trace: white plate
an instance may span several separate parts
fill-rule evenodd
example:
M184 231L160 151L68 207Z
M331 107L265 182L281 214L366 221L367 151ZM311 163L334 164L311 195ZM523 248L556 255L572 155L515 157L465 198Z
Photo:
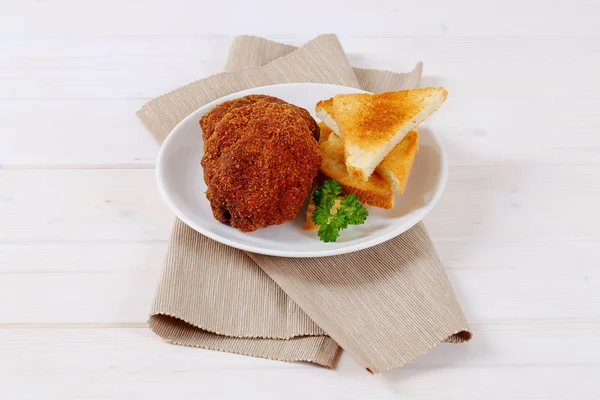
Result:
M314 106L318 101L342 93L357 93L363 91L348 87L324 84L296 83L260 87L229 95L210 103L191 114L174 128L160 149L157 161L156 173L159 190L169 206L180 219L195 230L226 245L256 253L290 257L316 257L348 253L376 245L403 233L424 218L438 201L447 180L447 163L442 149L436 138L428 130L420 129L420 148L404 194L396 196L394 209L388 210L369 207L369 217L364 225L350 227L342 232L336 243L324 243L319 240L315 230L307 231L303 229L306 206L302 208L294 220L285 224L263 228L251 233L242 232L214 219L205 194L206 187L200 162L203 154L202 132L199 126L199 119L214 106L226 100L252 94L265 94L277 97L308 110L314 115Z

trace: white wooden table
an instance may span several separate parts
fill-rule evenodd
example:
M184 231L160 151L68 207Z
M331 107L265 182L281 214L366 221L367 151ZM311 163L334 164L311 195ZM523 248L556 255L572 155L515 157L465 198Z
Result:
M404 1L304 0L285 8L280 1L166 1L0 0L0 399L150 398L297 399L600 399L600 2L588 0L538 1ZM145 322L174 218L158 195L153 174L158 147L134 114L140 105L161 93L221 69L232 37L246 32L297 45L325 31L338 34L354 65L404 71L421 59L425 65L425 84L444 84L452 96L427 125L440 136L451 162L450 181L443 199L425 221L476 335L468 345L444 345L404 368L382 376L369 376L345 353L336 371L165 344L146 329Z

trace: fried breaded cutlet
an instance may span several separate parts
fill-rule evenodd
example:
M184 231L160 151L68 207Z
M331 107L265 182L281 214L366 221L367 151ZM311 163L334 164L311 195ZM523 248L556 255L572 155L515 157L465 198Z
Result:
M238 108L253 104L257 102L262 102L282 104L290 104L282 100L272 96L258 94L254 95L250 95L235 99L229 100L217 105L204 115L200 120L200 126L203 132L203 137L204 143L213 134L216 126L228 112ZM316 122L310 115L308 111L300 107L294 106L294 112L304 120L315 139L319 141L319 128Z
M259 228L284 223L294 218L310 191L321 162L320 150L314 135L315 130L308 126L314 124L317 132L319 128L313 119L310 125L297 107L280 101L254 101L241 107L230 107L216 123L212 116L203 121L208 130L213 127L212 133L207 135L202 163L205 179L208 189L206 193L216 219L243 231L253 231ZM246 103L247 99L241 98L236 105Z

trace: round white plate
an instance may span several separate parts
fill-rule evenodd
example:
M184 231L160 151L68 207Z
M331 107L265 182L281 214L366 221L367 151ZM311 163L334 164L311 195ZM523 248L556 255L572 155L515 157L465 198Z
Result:
M256 253L290 257L316 257L348 253L376 245L403 233L424 218L438 201L447 180L447 164L442 148L433 134L425 129L419 129L420 146L404 195L396 195L394 208L390 210L368 207L369 217L364 225L350 227L342 231L336 243L325 243L320 241L315 230L308 231L303 229L306 205L299 212L295 220L282 225L266 227L250 233L242 232L214 219L208 201L205 196L206 187L200 162L203 154L203 142L198 120L214 106L226 100L252 94L265 94L277 97L308 110L314 116L314 106L318 101L342 93L358 93L363 91L354 88L325 84L295 83L260 87L232 94L210 103L191 114L174 128L160 149L157 161L156 174L159 190L169 206L182 221L198 232L229 246Z

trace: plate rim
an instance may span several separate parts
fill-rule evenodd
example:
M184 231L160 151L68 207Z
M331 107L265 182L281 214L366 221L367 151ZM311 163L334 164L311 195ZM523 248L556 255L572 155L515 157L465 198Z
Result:
M412 216L400 229L391 231L383 235L379 235L354 244L328 250L310 251L296 251L268 249L238 242L227 238L203 228L186 217L171 200L161 175L164 157L171 143L177 135L176 133L183 125L187 125L194 115L203 109L211 107L233 98L240 97L258 90L275 87L322 86L332 87L357 93L370 93L361 89L340 85L321 83L310 83L290 83L267 85L243 90L226 95L212 101L192 112L175 126L169 133L161 145L157 157L155 169L155 179L161 196L173 213L188 226L199 233L222 244L245 251L265 255L292 258L311 258L331 256L350 253L372 247L385 242L407 231L424 219L438 202L445 189L448 178L448 164L445 151L435 133L431 132L431 137L440 151L440 176L437 183L435 192L426 207L421 208L422 212Z

